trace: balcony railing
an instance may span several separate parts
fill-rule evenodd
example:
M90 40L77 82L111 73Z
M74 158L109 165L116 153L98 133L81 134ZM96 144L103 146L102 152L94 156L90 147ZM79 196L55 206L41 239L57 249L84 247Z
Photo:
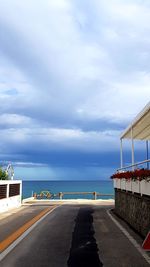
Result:
M140 166L144 164L145 165L146 163L146 169L149 169L149 165L150 159L146 160L132 164L131 165L125 166L121 168L117 169L117 172L124 171L124 170L132 168L132 170L135 166L136 167Z

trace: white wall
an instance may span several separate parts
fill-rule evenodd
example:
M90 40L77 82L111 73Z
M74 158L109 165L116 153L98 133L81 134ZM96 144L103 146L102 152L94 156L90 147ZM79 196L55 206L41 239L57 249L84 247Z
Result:
M142 195L149 195L150 197L150 181L143 180L139 181L140 180L134 180L136 181L129 179L131 180L122 179L124 178L120 179L115 178L114 180L113 178L114 182L114 188L116 188L127 191L130 191L134 193L138 193Z
M0 199L0 213L5 212L3 211L8 211L9 209L16 208L20 206L21 206L22 194L22 181L20 180L0 180L0 185L7 185L7 197L2 199ZM16 196L9 197L9 185L11 184L19 184L20 186L20 195L16 195Z

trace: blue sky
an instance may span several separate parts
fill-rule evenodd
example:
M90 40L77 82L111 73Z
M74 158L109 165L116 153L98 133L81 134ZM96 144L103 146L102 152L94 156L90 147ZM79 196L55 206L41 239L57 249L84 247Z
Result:
M0 100L1 104L0 113L0 158L1 162L11 161L16 167L16 175L30 179L34 178L40 179L41 175L45 174L45 179L97 179L107 178L119 165L119 136L122 131L150 99L150 2L138 0L82 0L51 0L39 1L0 0ZM131 161L128 156L129 144L126 145L126 162ZM144 144L137 144L137 151L143 150ZM138 158L142 159L146 155L138 153Z

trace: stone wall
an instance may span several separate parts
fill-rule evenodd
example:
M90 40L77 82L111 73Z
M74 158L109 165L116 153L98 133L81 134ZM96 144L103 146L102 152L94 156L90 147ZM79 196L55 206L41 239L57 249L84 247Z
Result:
M150 230L150 196L148 196L137 194L131 192L127 192L119 189L115 189L115 210L116 214L117 214L127 222L137 231L144 237L145 237Z

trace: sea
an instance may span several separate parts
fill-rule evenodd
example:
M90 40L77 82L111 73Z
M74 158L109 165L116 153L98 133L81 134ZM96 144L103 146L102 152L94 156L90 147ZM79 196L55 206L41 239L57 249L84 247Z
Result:
M113 182L110 180L103 180L97 181L99 180L93 181L95 180L89 181L41 181L37 181L33 180L35 181L24 181L22 182L23 192L23 199L31 197L34 193L39 194L43 191L47 191L53 194L55 199L59 198L55 196L56 195L60 192L95 192L103 194L110 194L114 195ZM75 195L68 194L63 196L63 199L90 199L94 198L92 194L86 195L82 194L73 194ZM97 199L112 199L115 197L111 196L98 196Z

